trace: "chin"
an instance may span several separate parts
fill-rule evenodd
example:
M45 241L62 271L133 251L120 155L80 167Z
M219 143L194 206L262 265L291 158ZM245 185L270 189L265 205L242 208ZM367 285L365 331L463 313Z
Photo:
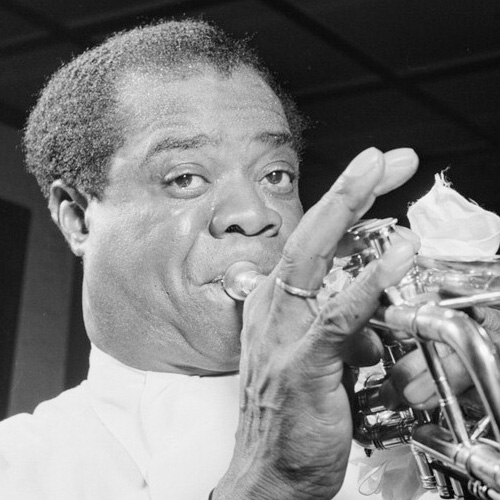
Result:
M196 313L191 315L191 322L183 324L183 331L189 335L188 343L196 348L199 355L198 366L213 374L233 372L238 371L241 351L242 303L235 302L224 294L223 300L210 304L205 304L197 309Z
M219 342L216 346L212 346L212 352L214 352L214 356L217 366L222 368L227 371L234 371L238 369L241 355L241 346L239 332L237 337L220 337Z
M240 330L241 324L238 324L239 327L237 332L226 329L223 331L218 331L216 335L211 336L212 341L206 347L206 353L210 353L207 357L208 364L207 368L219 373L235 372L239 370L239 366L241 353Z

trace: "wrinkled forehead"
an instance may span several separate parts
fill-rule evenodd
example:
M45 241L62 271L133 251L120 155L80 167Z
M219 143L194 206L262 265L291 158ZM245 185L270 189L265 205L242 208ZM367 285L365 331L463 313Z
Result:
M245 67L237 67L230 73L226 72L222 73L212 67L204 65L187 65L179 69L158 69L145 71L129 71L120 78L117 84L118 116L126 132L132 133L172 123L181 118L192 121L237 120L240 126L244 124L245 120L255 123L261 121L264 128L289 129L285 113L281 101L269 86L255 70Z

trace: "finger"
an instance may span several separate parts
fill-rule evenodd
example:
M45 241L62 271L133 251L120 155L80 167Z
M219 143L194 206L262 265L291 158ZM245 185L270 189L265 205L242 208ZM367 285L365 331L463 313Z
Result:
M389 151L384 154L385 164L385 173L384 177L377 187L375 194L378 196L385 194L399 187L412 177L418 168L419 160L414 150L410 148L401 148Z
M383 154L374 147L364 151L354 159L343 173L321 200L305 214L299 225L289 238L283 251L283 257L279 267L279 275L283 281L293 286L308 289L315 289L320 287L338 241L357 218L361 210L370 200L374 200L373 190L383 177L385 168Z
M393 410L397 409L403 405L408 405L420 409L430 409L436 407L439 402L433 378L427 370L427 366L420 351L413 351L405 356L392 368L389 380L383 384L380 394L381 400L386 407ZM466 369L456 354L452 353L442 357L441 360L451 387L457 395L472 386L472 381Z
M395 238L391 238L391 240L396 241L403 239L410 242L414 248L415 252L418 252L421 246L421 241L419 236L410 229L402 226L395 226Z
M283 258L279 267L279 276L285 282L293 286L310 290L319 288L332 260L337 244L349 227L370 208L376 197L376 189L379 184L385 182L385 157L377 148L369 148L354 159L332 187L318 203L307 212L299 225L289 239L283 251ZM408 161L412 166L415 158L409 155Z
M342 358L348 365L357 367L372 366L379 362L383 355L383 346L379 336L374 331L369 328L364 328L351 335L347 336L342 347Z
M409 243L402 241L388 249L381 258L370 263L363 272L351 285L328 301L323 306L311 331L311 335L317 337L317 341L323 346L328 345L340 344L339 350L333 353L345 354L343 344L346 340L347 336L361 330L372 316L379 305L379 298L384 289L399 282L412 266L413 254L413 248ZM356 354L350 346L349 351L349 364L357 364L353 358ZM328 349L324 351L327 356L332 354Z

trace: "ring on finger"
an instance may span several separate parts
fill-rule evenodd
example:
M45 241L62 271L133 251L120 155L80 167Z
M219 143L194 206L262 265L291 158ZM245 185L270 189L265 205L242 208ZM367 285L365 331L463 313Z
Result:
M304 289L290 285L286 283L278 277L276 279L276 284L282 289L289 294L295 296L302 298L314 298L319 294L320 288L313 290Z

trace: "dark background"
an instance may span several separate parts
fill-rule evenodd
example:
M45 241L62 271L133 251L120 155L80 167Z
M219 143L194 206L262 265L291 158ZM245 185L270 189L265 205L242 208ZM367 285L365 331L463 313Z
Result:
M0 237L0 419L5 418L8 407L8 393L10 385L13 354L15 343L15 335L22 290L22 282L24 269L25 253L29 229L30 211L23 207L0 199L0 226L1 230Z
M403 146L414 147L421 159L420 171L405 187L379 200L370 216L396 216L404 223L407 206L431 188L435 173L449 166L448 176L457 190L486 208L500 213L500 201L497 194L500 155L500 2L496 0L191 0L178 1L88 0L0 0L0 121L15 128L21 128L39 90L49 75L65 61L99 42L112 32L163 17L202 17L217 23L236 36L252 35L252 43L285 84L313 125L307 136L309 146L305 155L301 191L305 208L311 207L356 153L372 145L385 150ZM81 353L87 344L77 336L70 342L68 384L79 378ZM74 323L78 324L79 302L76 294Z
M216 0L153 1L121 0L1 0L0 5L0 121L20 129L38 91L48 76L65 61L102 40L111 32L162 17L200 16L218 23L236 36L253 35L253 43L298 101L302 110L311 117L314 127L308 137L310 146L305 158L302 191L305 207L311 205L355 154L372 144L384 150L405 145L414 147L421 158L421 172L403 190L380 201L376 214L404 216L407 203L422 195L432 185L434 172L451 165L449 176L459 190L487 208L500 211L496 194L500 138L500 2L493 0Z

